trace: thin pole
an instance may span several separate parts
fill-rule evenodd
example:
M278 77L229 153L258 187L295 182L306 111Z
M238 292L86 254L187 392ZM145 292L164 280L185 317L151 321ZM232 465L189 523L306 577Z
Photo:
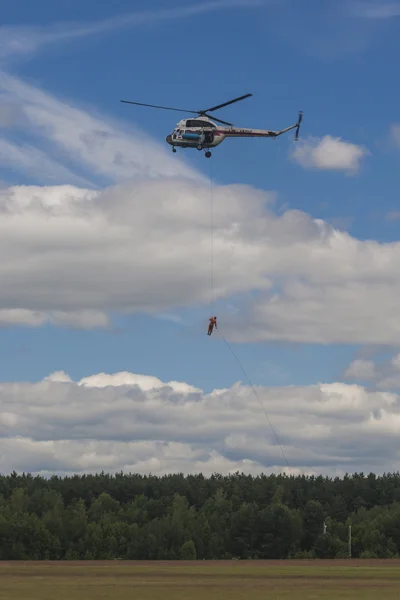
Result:
M348 557L351 558L352 556L352 529L351 525L349 525L348 530Z

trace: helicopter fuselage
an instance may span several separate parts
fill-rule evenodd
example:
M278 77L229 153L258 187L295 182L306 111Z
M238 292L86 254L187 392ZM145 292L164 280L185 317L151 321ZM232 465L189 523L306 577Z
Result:
M219 126L209 118L208 113L222 108L249 97L253 94L246 94L205 110L198 111L155 105L141 103L132 101L121 100L121 102L137 105L166 110L171 110L181 112L189 112L198 116L195 118L187 118L180 121L172 133L166 136L166 142L172 147L172 151L176 153L176 147L187 148L196 148L199 150L205 150L205 156L210 159L211 153L209 149L218 146L227 138L237 137L238 138L253 138L257 137L268 138L275 138L293 129L296 129L295 139L297 142L302 115L302 112L299 113L299 118L296 124L290 126L278 131L260 129L244 128L236 128L230 123L215 117L216 121L229 127Z
M166 142L172 146L187 148L195 148L202 149L215 147L222 143L226 136L222 128L218 128L216 124L207 119L189 119L180 121L172 133L166 137Z
M186 119L179 122L173 132L166 137L166 142L173 147L190 148L197 148L198 150L207 149L218 146L228 137L276 137L278 132L269 130L218 126L210 120L203 117L200 119Z

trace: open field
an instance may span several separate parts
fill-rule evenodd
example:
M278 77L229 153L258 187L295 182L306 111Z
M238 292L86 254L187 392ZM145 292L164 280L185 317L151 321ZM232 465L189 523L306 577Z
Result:
M145 562L110 561L95 562L0 562L0 600L100 600L104 599L167 600L233 600L237 599L272 600L319 600L354 599L373 600L377 599L396 600L400 597L400 560L338 560L332 561L254 561Z

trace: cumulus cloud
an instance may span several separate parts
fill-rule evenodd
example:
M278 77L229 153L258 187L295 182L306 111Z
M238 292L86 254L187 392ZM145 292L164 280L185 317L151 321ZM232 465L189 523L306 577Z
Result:
M237 470L255 473L287 470L286 459L292 473L341 473L371 469L378 472L397 466L397 442L400 431L399 399L397 395L383 392L368 392L360 386L337 383L300 387L258 388L257 392L268 413L282 448L282 453L251 389L239 383L226 390L215 390L208 394L184 382L162 382L158 378L130 373L98 374L74 383L64 371L52 374L39 383L0 383L0 471L4 472L25 470L35 473L57 473L109 471L152 472L159 475L177 471L186 473L201 472L210 475L215 471L229 473Z
M8 259L0 264L0 275L4 284L0 290L0 309L5 311L4 318L14 322L20 314L22 322L49 319L58 323L69 321L93 326L105 324L108 310L123 313L136 311L161 312L173 307L197 305L209 300L209 225L208 186L190 184L177 180L157 180L117 187L100 192L78 189L71 186L44 187L24 186L0 190L0 253ZM262 289L269 285L263 274L264 266L258 260L260 249L252 240L253 224L259 225L264 203L272 198L266 193L253 193L245 186L226 186L215 190L216 209L214 214L217 281L215 291L217 298L256 287Z
M17 186L0 190L0 254L8 259L0 262L0 322L36 324L47 322L65 326L98 327L110 325L109 315L142 312L155 315L176 313L180 309L194 309L210 302L210 243L209 186L199 182L168 178L124 184L99 191L67 186ZM220 326L231 341L285 341L289 342L398 344L400 329L398 314L400 243L382 243L358 240L300 211L288 210L278 217L273 210L274 194L241 185L214 185L213 247L214 298L221 302Z
M78 385L94 388L99 388L127 386L138 386L141 390L146 391L168 387L179 393L198 392L202 391L198 388L192 387L185 383L173 381L168 383L163 382L159 379L152 376L140 375L127 372L120 372L112 374L101 373L84 378L78 382ZM65 377L64 373L61 375Z
M161 145L137 131L69 105L16 78L3 74L0 87L7 102L16 105L25 119L24 130L41 145L39 151L25 141L17 144L5 135L0 144L0 161L43 176L50 171L57 182L74 185L14 186L0 188L0 252L4 259L0 264L0 325L15 324L38 326L46 322L67 327L110 327L110 315L144 312L177 320L182 319L179 309L196 308L210 302L210 244L209 181ZM400 333L397 302L400 280L397 267L400 251L400 243L386 244L359 240L300 211L288 210L278 217L273 211L274 194L245 186L214 185L213 249L214 297L221 302L221 326L229 339L236 341L282 341L397 344Z
M396 390L400 389L400 353L396 353L389 359L378 362L357 359L351 363L345 372L345 377L349 380L357 381L368 380L374 383L377 389L390 390Z
M335 230L323 223L310 221L307 239L293 237L291 243L284 248L275 247L275 254L270 247L269 262L265 262L265 272L274 283L269 290L259 293L246 310L244 318L238 319L231 331L231 339L237 341L265 341L278 340L326 344L331 343L362 343L398 345L400 337L400 326L397 297L400 292L400 285L394 259L400 251L400 243L380 244L372 241L360 242L346 233ZM272 265L276 258L277 271ZM305 227L301 232L306 235Z
M376 375L375 368L375 364L373 361L364 359L356 359L349 365L345 372L345 377L349 379L361 380L365 380L374 379Z
M68 374L67 374L63 371L58 371L51 373L49 376L45 377L43 381L60 382L58 383L65 382L72 382L72 380Z
M334 138L328 135L321 138L310 138L307 140L300 140L292 153L292 158L304 168L311 168L323 170L328 170L345 171L351 174L355 173L359 170L361 159L365 157L369 152L361 146L348 142L344 141L340 138Z

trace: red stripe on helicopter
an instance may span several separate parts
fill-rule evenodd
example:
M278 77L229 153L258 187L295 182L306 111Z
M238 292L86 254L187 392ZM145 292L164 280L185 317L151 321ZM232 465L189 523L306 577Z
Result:
M213 135L222 135L229 136L229 134L239 135L250 136L264 136L269 135L265 133L251 132L247 132L236 130L224 130L226 131L221 131Z

